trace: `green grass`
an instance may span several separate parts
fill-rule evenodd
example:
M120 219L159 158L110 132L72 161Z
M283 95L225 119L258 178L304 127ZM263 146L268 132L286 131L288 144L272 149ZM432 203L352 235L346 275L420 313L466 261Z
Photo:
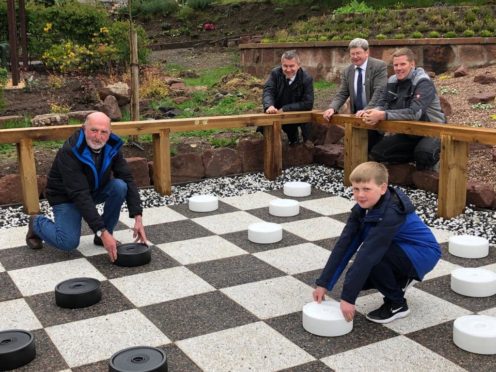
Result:
M320 80L318 81L314 81L314 90L321 90L328 89L332 89L336 87L336 84L332 82L324 81L326 80Z

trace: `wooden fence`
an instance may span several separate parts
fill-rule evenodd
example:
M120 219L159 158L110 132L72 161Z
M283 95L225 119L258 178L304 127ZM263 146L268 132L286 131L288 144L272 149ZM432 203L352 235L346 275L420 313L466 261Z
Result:
M450 218L462 213L466 203L467 168L469 144L473 142L496 145L496 129L473 128L433 123L406 121L384 121L373 127L368 126L360 119L350 115L333 115L330 125L342 125L345 129L345 151L344 184L349 185L349 175L355 166L367 160L368 129L376 129L388 132L437 137L441 138L441 154L439 176L438 203L438 213L440 217ZM171 194L170 153L170 133L197 130L238 128L259 126L264 127L264 173L267 178L272 180L282 173L281 125L311 122L326 125L321 112L311 112L291 112L273 115L261 114L253 114L234 116L224 116L163 120L125 122L112 124L112 131L121 136L151 134L153 139L153 178L155 190L162 194ZM64 140L76 129L73 125L33 128L7 129L0 130L0 143L16 143L17 149L24 207L27 214L39 213L39 194L37 187L33 141Z

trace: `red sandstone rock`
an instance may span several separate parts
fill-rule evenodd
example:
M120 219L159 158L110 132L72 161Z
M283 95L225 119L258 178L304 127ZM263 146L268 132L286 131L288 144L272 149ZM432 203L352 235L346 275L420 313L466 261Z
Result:
M455 78L460 77L466 76L468 75L468 71L467 67L463 64L460 66L455 70L453 75Z
M326 137L325 136L324 144L334 144L339 142L344 136L344 128L341 127L337 125L330 125L327 130Z
M481 93L468 98L468 102L472 104L483 103L490 103L494 102L495 96L496 98L496 93Z
M302 144L297 144L289 146L289 145L283 147L283 168L287 168L295 166L301 166L311 164L313 163L314 146L310 147L306 145Z
M241 161L236 151L230 148L220 148L216 149L211 149L204 152L202 158L205 169L205 177L216 177L223 176L231 174L237 174L241 173L242 169Z
M184 154L179 154L171 158L171 177L173 183L177 183L190 181L202 179L205 175L205 168L204 168L201 154L195 153L182 153Z
M434 171L415 171L412 175L412 180L414 184L417 188L436 193L438 192L439 174Z
M135 182L138 187L147 187L151 185L149 171L147 161L145 158L137 157L126 158L127 163L134 178Z
M243 138L239 140L237 145L237 149L242 166L242 172L249 172L260 171L264 169L264 144L262 138Z
M394 184L405 186L409 186L413 184L412 174L415 172L415 167L410 164L391 164L387 166L389 174L389 181Z
M451 104L447 101L445 97L439 95L441 107L445 115L448 117L452 115L452 109Z
M473 204L478 207L483 208L491 208L495 199L495 193L492 186L488 184L479 183L468 181L467 186L467 203Z
M496 77L495 77L488 73L484 74L481 74L474 77L474 82L486 85L496 83Z
M341 144L328 144L324 145L319 145L315 147L314 160L315 163L322 164L327 166L332 167L336 166L337 161L342 155L344 151L344 146Z
M8 204L21 203L23 202L22 195L21 180L19 174L10 174L4 176L0 178L0 205ZM46 185L47 176L37 176L37 180L38 192L39 196L43 196Z
M112 121L120 121L122 118L122 113L118 104L116 97L112 95L108 95L103 102L103 105L101 109Z

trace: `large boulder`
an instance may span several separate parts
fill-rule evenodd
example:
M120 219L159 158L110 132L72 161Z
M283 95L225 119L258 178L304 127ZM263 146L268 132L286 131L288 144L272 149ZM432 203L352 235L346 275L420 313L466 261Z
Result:
M172 183L179 183L192 181L202 179L205 175L205 169L203 163L201 154L197 153L190 152L188 153L183 153L176 155L171 158L171 173Z
M405 186L411 186L413 183L412 175L415 171L415 166L406 163L404 164L388 164L387 167L389 175L389 181L394 184Z
M106 97L110 95L114 96L117 100L119 106L123 106L130 103L130 89L127 83L121 82L116 83L108 85L100 89L99 89L98 93L101 100L104 101Z
M468 71L467 67L463 64L462 64L455 70L453 75L455 78L460 77L466 76L468 75Z
M60 125L64 125L68 124L69 120L69 118L67 114L63 114L54 113L50 114L36 115L31 121L32 126L34 127L55 126Z
M120 121L122 118L122 113L118 104L117 98L112 95L108 95L104 100L101 109L112 121Z
M327 166L332 167L336 166L339 158L343 155L344 151L344 146L341 144L327 144L323 145L319 145L315 146L314 159L314 163L322 164Z
M21 179L19 174L8 174L0 178L0 205L8 204L21 203L23 202L22 194ZM45 176L37 176L37 182L38 192L39 196L42 196L46 187L47 177Z
M287 168L295 166L301 166L311 164L313 163L313 155L315 150L314 146L310 146L302 144L297 144L293 145L283 145L283 168Z
M97 112L94 110L84 110L80 111L74 111L70 112L67 114L70 119L79 120L77 121L84 122L87 116L92 113Z
M217 177L232 174L238 174L242 172L242 164L238 154L234 149L228 148L218 148L214 149L210 149L204 152L202 158L205 169L205 177Z
M473 81L477 83L487 85L491 84L496 83L496 77L492 75L488 72L488 73L476 75Z
M467 203L473 204L478 207L483 208L491 208L493 204L495 197L495 193L491 185L476 182L468 181L467 184Z
M137 157L131 157L129 158L125 158L132 174L136 184L139 187L147 187L151 185L147 161L145 158Z
M468 98L468 102L471 104L483 103L485 104L494 102L495 96L496 98L496 93L490 92L485 92L487 93L483 93L477 94Z
M451 116L452 114L452 109L451 105L445 97L441 96L439 96L442 110L447 117Z
M264 142L262 138L243 138L239 140L237 145L237 149L242 165L242 172L249 172L260 171L264 169Z
M417 188L436 193L438 192L439 175L438 172L429 170L425 171L414 171L412 175L412 180L414 184Z

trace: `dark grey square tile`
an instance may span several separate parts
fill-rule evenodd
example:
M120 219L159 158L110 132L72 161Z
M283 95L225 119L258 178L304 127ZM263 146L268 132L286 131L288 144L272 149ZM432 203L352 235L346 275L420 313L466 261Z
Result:
M447 243L440 244L442 253L442 259L451 263L459 265L463 267L478 267L496 263L496 247L491 244L489 248L489 252L488 256L482 258L472 259L464 258L455 256L449 253L449 244Z
M56 305L54 292L48 292L24 298L44 327L67 323L71 322L126 310L134 308L134 305L115 287L109 281L103 281L101 284L102 299L97 303L91 306L85 308L73 309L62 308Z
M7 272L0 272L0 301L4 301L16 299L22 297L22 295L15 284L10 277Z
M314 241L312 243L331 251L333 251L332 250L339 239L339 237L333 237L335 238L330 238Z
M153 305L141 308L141 310L171 341L176 341L247 324L258 320L255 316L246 310L241 306L218 291L197 295Z
M188 204L181 204L177 205L169 206L169 208L181 214L186 217L191 218L189 219L208 216L239 211L239 209L221 201L218 201L218 209L214 211L210 212L195 212L190 210Z
M315 361L313 362L307 363L293 367L281 370L278 372L327 372L334 371L334 370L324 364L323 362L319 361Z
M283 188L277 190L267 191L265 192L267 193L276 196L280 198L291 198L300 201L311 200L315 199L326 198L332 196L332 195L328 193L318 189L312 187L311 191L311 195L304 197L299 197L297 198L293 197L289 197L283 193Z
M337 214L333 215L330 215L329 217L339 221L346 224L348 220L351 213L350 212L346 212L346 213Z
M87 235L93 235L94 233L83 219L81 227L81 234L82 236ZM125 230L130 228L121 222L119 220L116 226L115 225L114 231Z
M451 278L450 274L414 284L415 288L423 290L435 296L443 299L473 312L478 312L496 307L496 296L480 297L470 297L461 295L451 290Z
M266 320L265 322L304 350L318 359L367 345L397 336L397 333L381 325L376 324L369 321L362 315L357 313L353 322L353 330L349 333L345 335L337 337L323 337L314 335L308 332L303 328L302 321L302 313L298 312L287 315Z
M12 270L43 265L53 263L65 261L83 257L79 251L75 250L68 252L59 250L52 247L47 244L45 244L44 248L37 250L30 249L26 246L0 250L0 261L6 270Z
M279 224L289 222L303 220L311 218L319 217L323 216L320 214L300 206L300 212L298 215L289 217L282 217L274 216L269 213L269 206L250 210L245 211L267 222L275 223Z
M418 343L444 357L469 371L496 371L496 355L483 355L468 352L457 347L453 341L453 325L454 321L450 321L404 335Z
M214 235L214 234L200 225L190 220L181 220L172 222L146 226L146 234L149 241L156 245L169 242L191 239L207 236Z
M43 371L57 371L65 369L68 369L68 366L56 347L52 342L45 330L39 329L30 332L33 334L35 342L36 356L34 360L22 367L14 370L17 371L22 372Z
M151 262L145 265L134 267L122 267L111 263L108 258L107 254L103 254L95 256L87 257L87 260L91 262L99 271L109 279L112 279L151 271L179 266L179 263L161 250L154 246L151 246Z
M239 231L231 233L220 235L223 238L227 240L248 252L253 253L291 246L306 243L308 243L308 241L289 232L283 229L283 237L281 241L275 243L267 244L261 244L252 242L248 240L248 230Z
M251 255L243 255L194 264L187 266L190 270L213 286L218 289L272 278L286 275L285 273Z

